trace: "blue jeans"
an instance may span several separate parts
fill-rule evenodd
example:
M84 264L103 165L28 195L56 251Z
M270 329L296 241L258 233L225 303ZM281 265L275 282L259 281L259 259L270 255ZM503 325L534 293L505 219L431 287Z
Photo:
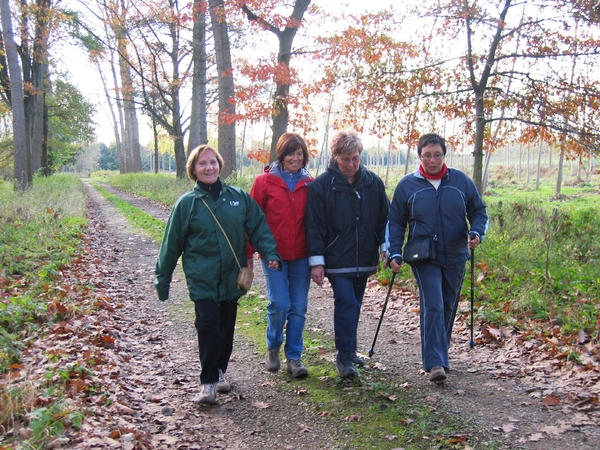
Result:
M283 331L284 325L287 321L284 352L287 359L301 359L303 348L303 332L305 324L310 284L310 269L307 257L291 261L282 261L281 271L268 267L268 262L262 260L263 269L267 284L267 294L269 301L267 308L268 321L266 333L266 341L269 349L279 349L283 342Z
M338 352L356 352L357 346L357 331L362 303L368 277L339 277L332 276L328 277L332 287L334 298L334 322L335 346Z
M451 264L441 267L426 263L413 266L412 270L418 284L420 300L420 319L421 351L424 370L429 372L433 367L440 366L449 369L448 351L450 344L453 325L457 310L460 293L466 268L465 262Z

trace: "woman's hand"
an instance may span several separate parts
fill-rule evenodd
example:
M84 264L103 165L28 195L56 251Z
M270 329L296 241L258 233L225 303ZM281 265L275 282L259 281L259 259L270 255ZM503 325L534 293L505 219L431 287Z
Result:
M322 265L316 265L318 266L313 266L311 269L311 280L320 286L322 286L324 279L324 266Z
M396 258L392 258L390 261L389 265L393 272L398 272L400 269L403 263L402 261L399 263L398 263Z
M470 234L468 237L468 244L469 248L474 249L479 245L481 241L479 236L476 235L472 238Z
M281 270L281 265L280 261L276 260L272 260L268 262L268 267L271 268L275 269L279 271Z

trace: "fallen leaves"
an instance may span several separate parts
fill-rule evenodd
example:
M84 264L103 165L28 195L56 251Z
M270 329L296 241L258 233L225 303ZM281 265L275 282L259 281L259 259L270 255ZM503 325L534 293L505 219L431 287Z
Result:
M554 406L560 404L560 400L558 398L548 395L550 396L546 396L541 399L541 403L546 406Z

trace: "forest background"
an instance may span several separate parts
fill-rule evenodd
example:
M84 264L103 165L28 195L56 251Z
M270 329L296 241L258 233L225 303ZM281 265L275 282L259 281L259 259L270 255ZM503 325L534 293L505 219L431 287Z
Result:
M458 158L472 155L468 169L481 192L485 191L491 157L507 145L538 154L553 152L557 161L557 195L561 193L563 161L574 160L581 180L593 171L598 148L598 82L595 68L598 57L598 2L584 0L467 2L456 0L442 2L365 5L361 2L337 3L303 0L287 3L278 0L165 2L21 2L18 7L5 0L3 12L4 76L0 78L5 106L0 162L4 175L12 172L20 188L28 185L38 171L47 174L76 163L78 155L93 154L78 168L95 169L99 152L114 148L121 174L143 170L142 154L147 155L146 166L156 172L165 160L182 177L187 152L198 144L209 142L220 150L226 159L225 177L235 170L242 172L251 159L262 164L273 159L276 140L285 130L298 132L308 139L317 173L326 165L332 130L353 127L363 135L373 164L386 168L386 182L393 163L404 173L408 171L417 138L424 131L435 131L447 137L451 153ZM94 150L95 121L98 116L108 116L114 141ZM85 88L76 86L68 72L91 64L97 80L87 79ZM102 93L102 103L87 100L85 90ZM140 141L140 129L151 129L144 153ZM83 54L82 61L70 63L73 54ZM12 121L17 103L22 119Z

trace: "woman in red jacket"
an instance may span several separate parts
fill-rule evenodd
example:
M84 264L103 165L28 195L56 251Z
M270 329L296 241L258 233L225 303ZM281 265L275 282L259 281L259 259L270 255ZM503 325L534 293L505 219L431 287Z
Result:
M263 269L266 278L269 303L267 307L268 321L266 333L267 351L266 364L268 371L277 371L280 367L280 348L284 341L283 330L287 321L284 351L287 359L287 370L295 378L306 377L308 372L301 362L303 347L303 336L310 284L310 271L306 241L304 221L308 195L308 186L313 179L305 168L309 158L306 143L302 137L294 133L283 133L276 146L276 161L255 179L250 194L262 209L277 243L277 250L283 259L281 270L272 269L263 263ZM254 250L250 248L248 255L250 259Z

